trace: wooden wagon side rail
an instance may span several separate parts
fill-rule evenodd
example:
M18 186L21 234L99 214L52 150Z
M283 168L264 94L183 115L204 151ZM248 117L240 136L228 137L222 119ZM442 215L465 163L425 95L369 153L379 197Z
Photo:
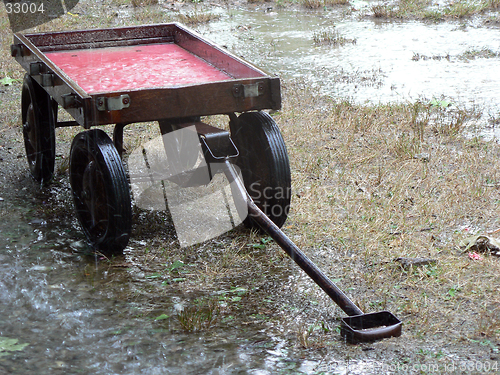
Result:
M103 29L84 30L57 32L30 34L26 34L27 38L44 52L48 51L82 49L89 48L103 48L111 46L118 46L142 44L174 42L174 36L175 24L161 24L159 25L150 25L138 27L127 27Z
M81 125L88 129L92 126L128 122L127 123L248 111L266 109L281 109L280 79L270 75L179 24L167 24L75 31L32 34L15 34L12 55L31 76ZM165 44L174 43L228 75L228 79L214 82L188 84L171 87L160 81L152 87L128 90L115 90L95 93L86 91L73 79L47 57L52 53L68 51L106 49L104 48L144 45Z
M92 125L87 121L88 115L92 113L92 98L75 82L70 78L58 67L50 61L40 49L26 36L16 32L14 35L14 43L11 47L11 54L30 76L42 86L47 92L52 97L74 118L77 123L88 128Z

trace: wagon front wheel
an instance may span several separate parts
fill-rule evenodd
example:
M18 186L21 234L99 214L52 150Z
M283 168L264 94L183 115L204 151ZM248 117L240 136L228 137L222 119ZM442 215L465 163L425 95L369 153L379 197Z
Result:
M132 217L129 186L121 159L112 141L106 133L99 129L93 129L78 134L72 142L70 154L70 181L77 217L88 240L92 247L104 253L110 254L122 251L126 246L130 237Z
M239 152L235 163L241 170L244 184L247 191L257 205L278 227L282 227L287 218L291 199L291 181L289 161L285 144L277 124L270 115L264 112L249 112L241 114L237 119L230 121L231 136ZM257 227L256 223L249 217L243 222L250 227Z
M45 184L51 180L54 171L55 157L55 127L57 112L57 105L53 99L45 92L41 86L28 75L25 75L22 91L22 99L21 103L22 111L23 135L26 153L30 171L34 179L40 183Z

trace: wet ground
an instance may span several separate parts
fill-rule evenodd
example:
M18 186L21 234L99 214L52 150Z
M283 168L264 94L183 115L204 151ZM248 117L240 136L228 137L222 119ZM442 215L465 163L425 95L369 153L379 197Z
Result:
M480 55L480 51L500 52L500 36L497 28L477 27L474 23L462 25L458 22L431 24L415 21L400 22L365 20L359 20L356 15L344 17L337 11L326 12L270 11L234 11L222 15L220 21L197 26L201 33L237 52L256 64L285 78L300 77L313 84L320 86L324 92L336 97L351 98L358 102L368 101L373 103L415 100L422 96L432 99L443 95L468 105L476 104L494 113L499 113L497 97L500 80L500 74L497 69L499 58L494 56ZM314 35L320 37L325 32L335 38L335 30L339 40L341 36L347 40L343 46L314 42Z
M349 99L359 103L380 103L440 99L444 98L458 105L468 108L479 107L483 112L482 124L487 124L490 119L496 119L500 113L498 101L500 82L500 73L498 69L500 46L500 35L497 27L483 27L484 17L459 21L432 23L416 21L398 22L359 16L364 12L370 14L369 7L373 2L355 2L353 11L346 7L335 8L327 11L289 11L261 6L254 10L227 10L220 8L212 13L221 15L219 20L194 27L202 34L233 51L259 66L286 79L293 77L303 79L310 85L318 85L322 92L337 98Z
M251 235L244 228L200 246L180 249L173 233L171 219L136 209L135 234L123 255L110 259L93 253L87 245L71 210L69 187L65 173L59 173L51 187L42 189L33 182L26 167L18 129L6 129L1 135L0 159L2 165L0 195L0 263L0 374L212 374L245 373L270 374L293 371L308 373L321 364L321 354L316 353L307 358L300 348L291 343L296 341L297 316L316 307L307 305L299 310L301 298L296 300L295 276L286 262L269 269L269 262L275 262L276 255L266 255L270 250L246 244ZM206 326L204 318L198 327L182 325L179 318L181 311L193 312L202 311L211 302L216 302L215 319ZM227 259L228 266L221 264L224 254L241 236L245 237L243 242L245 258L252 258L255 269L242 269L245 265L231 265L232 259ZM278 315L291 314L290 326L279 322ZM237 273L228 275L221 268L236 268ZM338 323L329 318L328 327L334 328ZM217 282L211 281L210 272L216 273ZM332 339L344 346L336 334ZM202 267L213 268L209 273ZM283 288L284 283L293 285Z
M251 236L245 229L190 249L183 259L186 263L175 263L181 257L169 220L136 210L136 221L159 221L167 226L160 239L150 240L151 229L136 223L136 233L123 257L108 260L92 253L86 244L73 215L67 180L62 172L50 189L39 189L29 177L19 130L6 129L1 133L0 156L0 219L0 374L253 374L300 373L361 374L436 372L427 361L413 371L405 371L405 358L414 355L414 348L401 348L397 339L353 347L342 342L336 330L341 312L323 301L306 302L312 284L272 249L271 256L259 237L251 239L255 247L244 245L244 256L258 262L262 274L240 272L205 285L197 275L204 266L203 257L223 257L225 246ZM499 115L498 101L500 82L497 56L470 57L466 51L491 51L499 54L500 36L497 28L487 28L476 22L428 24L417 22L382 22L365 19L359 20L344 9L327 12L288 11L264 8L226 10L222 7L213 10L221 20L196 27L199 32L269 71L288 79L302 79L336 97L349 98L359 102L382 102L446 96L464 106L480 105L484 110L483 124L494 124ZM218 300L221 310L215 311L219 318L210 329L186 333L178 319L180 310L211 300ZM313 39L321 30L335 30L352 41L342 46L315 45ZM321 349L324 343L310 340L311 348L303 349L296 332L319 331L328 331L328 350ZM172 250L164 263L158 260L151 247ZM435 351L445 339L434 339L432 347L421 349ZM17 84L4 90L11 96L21 87ZM266 271L266 267L279 261L284 265ZM126 22L127 12L118 22ZM368 4L359 3L359 10Z
M16 170L21 176L11 181L7 190L3 183L1 209L3 223L0 229L1 262L0 281L0 339L0 374L67 374L71 373L94 374L186 374L238 372L243 373L255 368L263 369L261 373L274 373L281 367L292 368L304 366L302 361L281 361L279 356L267 352L279 346L282 338L276 338L268 331L262 317L247 317L249 322L232 324L232 315L224 314L224 321L205 333L185 333L175 318L179 311L191 304L194 298L189 292L189 288L180 286L190 276L182 274L184 280L173 280L173 288L165 277L149 269L145 258L133 253L143 246L135 238L123 257L107 261L101 256L92 254L77 229L71 215L61 215L57 218L43 211L43 205L64 203L65 188L54 188L32 195L37 189L23 170ZM248 292L244 286L237 290L228 287L228 291L218 290L216 295L233 299ZM7 346L9 338L18 341ZM2 163L10 163L5 157ZM218 298L221 303L226 298Z
M240 235L250 236L245 230L211 241L202 246L182 250L184 260L193 259L192 264L184 264L176 258L151 259L148 247L152 242L140 232L149 230L135 225L135 235L123 256L107 259L88 248L71 212L64 212L66 204L70 204L69 187L65 181L42 191L36 186L19 160L18 147L8 149L3 146L2 164L11 166L10 173L1 175L4 182L1 188L0 263L0 374L231 374L322 373L376 373L384 364L371 345L348 348L338 335L338 311L327 301L310 301L297 293L302 287L311 288L311 282L280 259L283 264L269 268L265 253L273 250L256 246L245 251L254 258L255 269L227 277L219 270L217 286L201 283L194 273L203 273L200 257L224 257L216 248L225 248ZM337 354L329 354L321 349L305 350L297 343L297 332L313 328L307 317L311 313L314 317L314 330L331 331L326 336L330 349L339 350ZM213 323L190 332L178 319L182 311L197 311L205 305L205 301L214 301L217 305ZM169 229L172 223L165 219L163 251L173 256L179 250ZM155 220L156 216L142 212L142 220ZM316 342L312 337L305 341L315 348ZM323 338L318 347L327 345ZM383 347L394 345L385 341Z

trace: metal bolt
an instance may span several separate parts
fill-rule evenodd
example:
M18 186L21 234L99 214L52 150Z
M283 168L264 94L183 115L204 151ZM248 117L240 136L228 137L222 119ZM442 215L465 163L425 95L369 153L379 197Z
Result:
M128 105L130 102L130 101L129 97L124 97L122 98L122 102L124 105Z

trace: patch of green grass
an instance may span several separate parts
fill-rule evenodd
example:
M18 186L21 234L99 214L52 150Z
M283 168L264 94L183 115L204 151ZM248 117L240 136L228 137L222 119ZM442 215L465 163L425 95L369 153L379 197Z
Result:
M329 6L336 5L345 5L349 4L349 0L299 0L306 8L313 9L325 8Z
M466 1L459 1L457 2L453 2L449 7L445 8L443 12L444 16L454 18L460 18L469 17L474 15L480 12L485 9L481 3L478 3Z
M421 19L436 22L440 22L449 19L456 18L460 19L470 17L489 10L497 10L500 6L500 0L484 0L476 2L465 0L454 2L447 6L436 6L429 0L398 0L393 2L380 4L375 4L370 7L373 16L377 18L414 19Z
M323 321L317 321L317 322L309 324L302 323L297 326L296 330L296 334L298 342L300 346L306 349L317 349L325 347L327 343L326 340L326 335L330 333L331 331L330 327Z
M400 19L409 18L423 18L424 13L426 9L430 4L430 0L399 0L395 2L388 4L378 4L371 7L374 17L379 18L396 18Z
M470 49L458 56L459 59L466 60L466 61L473 60L480 58L496 58L500 56L500 52L495 52L489 48L483 47L485 48L479 49Z
M185 14L179 14L178 17L180 22L190 25L201 24L210 22L219 18L219 16L208 12L200 12L196 11L191 13Z
M220 313L220 304L215 300L211 300L209 301L202 301L193 306L185 308L177 315L177 320L182 329L187 332L191 332L207 330L214 326L218 322Z
M422 15L422 19L427 20L435 22L440 22L444 20L445 18L442 12L438 10L425 10Z
M158 0L131 0L132 5L135 7L148 6L156 4L158 4Z

